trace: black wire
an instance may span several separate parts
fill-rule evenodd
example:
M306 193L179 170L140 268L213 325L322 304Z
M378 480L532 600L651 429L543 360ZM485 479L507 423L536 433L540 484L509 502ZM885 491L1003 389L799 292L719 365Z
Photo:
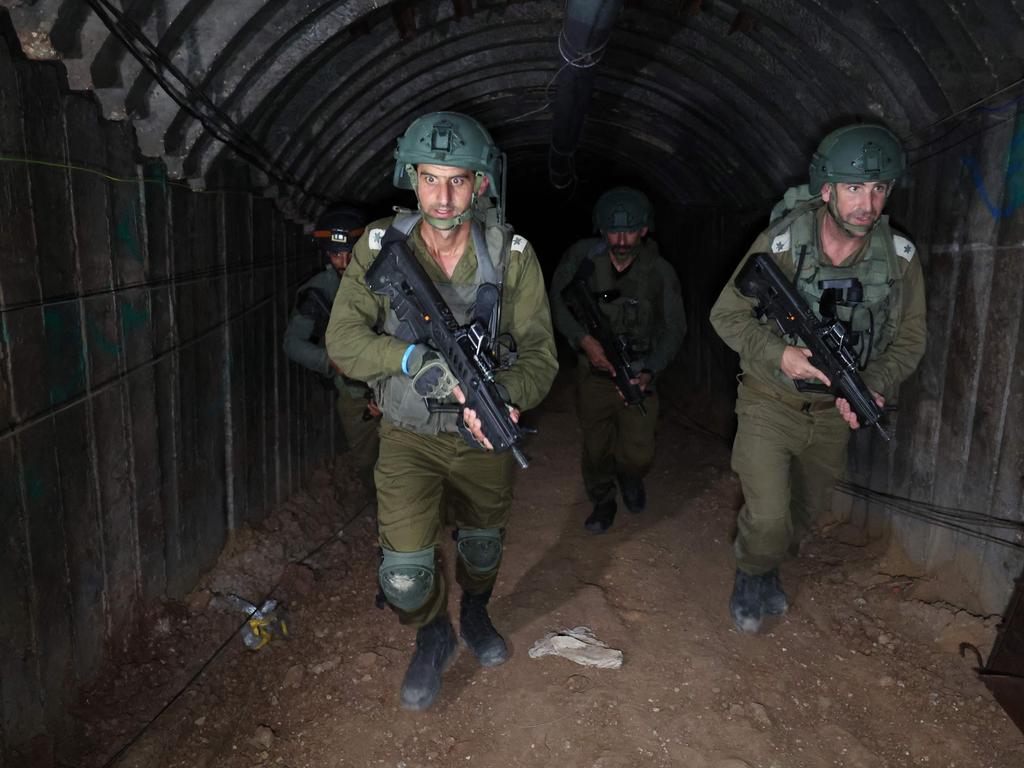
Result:
M224 640L209 658L205 660L179 691L172 696L153 717L148 720L142 727L103 764L102 768L111 768L118 759L143 736L146 732L192 685L235 638L252 616L251 612ZM370 505L363 505L350 517L342 523L342 531L334 533L318 543L302 557L289 561L285 566L304 562L340 536L345 527L366 511ZM266 602L280 585L284 571L282 575L255 606L261 606Z
M311 256L298 256L288 259L243 263L232 265L218 265L186 272L175 273L166 277L137 281L75 294L62 294L8 304L0 305L0 314L38 307L49 307L107 295L113 295L126 291L142 289L157 289L168 286L175 287L241 273L261 271L276 267L293 265L312 261Z
M1015 549L1024 550L1024 544L995 536L966 526L1012 529L1024 534L1024 521L1017 521L954 508L942 507L913 500L874 490L846 481L839 481L837 488L848 495L865 501L879 503L897 512L933 525L963 533L969 536Z
M152 76L180 108L198 120L212 136L231 148L270 177L286 186L295 188L308 197L331 204L333 199L312 190L287 170L283 168L268 150L246 132L203 91L195 86L146 36L137 24L107 0L87 0L99 19ZM164 74L164 70L179 81L184 89L177 87ZM140 50L140 45L147 50Z

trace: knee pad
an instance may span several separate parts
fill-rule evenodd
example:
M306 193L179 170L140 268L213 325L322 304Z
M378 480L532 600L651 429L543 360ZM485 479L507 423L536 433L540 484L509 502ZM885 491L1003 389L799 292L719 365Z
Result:
M479 529L464 529L460 528L457 535L457 548L459 556L470 573L474 575L484 575L496 570L500 562L502 551L502 537L501 530L497 528Z
M423 606L434 590L435 569L434 546L425 549L413 552L400 552L384 549L382 560L378 573L380 586L389 603L400 610L411 612Z

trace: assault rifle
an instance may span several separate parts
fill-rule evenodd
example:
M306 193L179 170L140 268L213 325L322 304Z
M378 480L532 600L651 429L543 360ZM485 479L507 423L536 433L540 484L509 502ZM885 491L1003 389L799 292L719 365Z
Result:
M841 322L835 319L821 320L816 316L793 285L784 275L767 252L753 253L734 281L737 289L744 295L759 300L755 312L758 317L766 316L777 323L783 333L799 338L811 352L809 362L825 374L832 383L830 388L821 383L794 382L799 391L827 393L847 400L862 425L874 426L886 442L891 438L879 422L882 413L859 373L856 359L848 347L847 330Z
M647 413L642 403L645 396L643 389L633 381L637 376L628 360L629 344L625 337L614 334L605 316L601 312L587 283L595 270L594 262L589 258L584 258L570 282L563 291L563 296L570 301L581 315L580 320L585 326L588 334L595 338L600 344L606 357L615 369L614 383L622 395L627 406L636 406L642 415Z
M388 298L392 309L404 328L401 337L417 343L429 343L445 361L466 399L462 406L443 405L428 400L428 408L435 413L460 412L464 407L473 409L482 423L482 430L498 454L509 449L524 470L529 464L519 445L527 432L510 418L508 403L495 382L495 375L499 368L491 352L491 335L478 307L475 317L466 325L459 325L447 304L406 243L406 235L392 227L384 235L380 252L365 274L365 281L372 291ZM489 299L491 307L498 297L495 289Z

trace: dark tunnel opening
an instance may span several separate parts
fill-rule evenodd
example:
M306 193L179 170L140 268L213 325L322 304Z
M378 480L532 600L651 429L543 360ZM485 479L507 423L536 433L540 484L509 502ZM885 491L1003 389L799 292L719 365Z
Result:
M521 481L523 519L510 563L528 563L499 604L521 629L576 597L630 643L665 629L666 665L650 647L634 689L604 678L539 674L518 689L505 678L457 671L450 740L427 746L418 725L381 728L404 636L389 636L377 612L337 611L368 603L348 582L376 583L372 525L355 532L333 570L331 620L287 651L310 687L282 688L269 652L250 658L237 710L261 729L266 691L300 709L324 694L332 663L360 694L290 726L271 735L283 751L311 732L342 751L302 756L294 764L328 763L352 744L373 743L379 764L424 765L470 756L465 727L523 748L506 765L565 762L558 740L575 728L558 710L535 760L531 715L538 692L590 727L588 765L606 764L604 748L633 765L653 724L666 736L645 759L667 765L762 765L773 749L808 764L904 765L908 754L970 766L978 753L1019 752L955 651L962 638L989 644L1024 563L1024 437L1024 107L1019 3L1003 0L822 3L818 0L626 0L602 59L568 191L552 188L549 158L557 74L568 64L558 42L563 3L549 0L347 0L246 4L15 0L0 10L0 565L0 764L28 755L30 767L65 765L78 692L150 629L173 638L177 619L201 627L214 568L256 538L279 551L276 539L303 527L293 503L316 497L329 536L351 487L323 473L346 448L331 391L281 352L299 286L324 267L309 234L317 212L335 200L361 204L376 218L415 199L391 187L393 142L413 117L437 109L477 116L509 155L507 219L535 247L546 279L572 242L593 235L592 207L601 192L622 184L645 190L655 203L655 240L681 282L689 333L664 378L659 515L619 522L629 534L598 545L580 538L589 503L581 491L570 376L577 357L557 333L561 387L526 419L543 425L534 466ZM803 585L796 613L759 647L735 645L728 623L729 540L743 498L729 467L739 360L709 325L709 309L786 188L805 181L808 157L826 131L849 122L885 123L905 143L912 173L886 203L894 228L911 239L927 283L927 345L920 367L900 386L888 443L855 433L822 548L784 575ZM896 627L925 616L946 645L901 643ZM230 765L272 763L250 744L235 752L228 721L218 736ZM168 660L144 648L136 671L165 683ZM793 708L768 673L800 666ZM127 42L97 18L101 9L131 21ZM189 712L183 731L206 739L203 714ZM352 715L351 731L330 733L337 711ZM703 717L711 735L680 747ZM528 560L546 535L550 559ZM172 762L182 730L166 735ZM616 592L629 578L639 587L625 598ZM213 712L236 709L213 695ZM136 701L161 698L143 685Z

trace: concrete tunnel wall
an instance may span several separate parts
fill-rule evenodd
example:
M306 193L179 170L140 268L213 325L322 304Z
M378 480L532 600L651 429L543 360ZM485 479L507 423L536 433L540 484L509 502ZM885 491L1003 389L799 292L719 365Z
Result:
M67 90L61 65L26 62L4 16L0 61L0 131L3 154L23 161L0 163L0 521L4 533L0 570L5 621L0 627L0 744L17 745L58 725L79 684L90 679L109 645L127 636L149 602L187 593L236 527L255 521L301 485L311 468L336 450L329 395L278 351L294 287L318 266L299 226L250 186L246 168L226 163L207 186L235 191L196 192L169 180L160 162L140 155L130 123L102 120L94 96ZM998 531L1016 548L900 515L878 501L841 500L837 511L873 535L887 535L909 569L938 579L937 598L986 614L1000 612L1023 565L1020 546L1024 478L1024 328L1024 108L1009 95L915 134L913 180L895 193L889 211L918 245L929 290L929 349L920 370L903 388L889 448L867 433L856 437L850 477L865 486L922 502L976 511L1018 524ZM683 208L656 189L660 242L682 276L691 331L672 377L683 393L712 402L732 395L735 360L706 323L708 309L765 214L753 208ZM558 253L558 237L515 216L513 220L549 259ZM521 180L543 176L543 163L527 145L511 158ZM579 162L591 199L600 191L602 158L581 154ZM558 202L543 191L529 207L539 211ZM650 147L642 147L641 172L657 164ZM794 160L790 178L799 181L803 170ZM100 170L117 181L70 166Z
M296 285L320 266L318 254L297 226L235 179L222 179L229 191L198 193L169 180L160 161L140 158L130 123L103 120L93 95L67 92L61 65L26 62L1 17L0 78L2 154L34 158L46 163L0 162L0 295L3 307L0 351L0 614L0 745L20 744L60 724L80 685L92 678L109 649L126 640L152 601L182 597L212 564L233 530L259 520L302 485L313 467L336 452L331 394L282 355L281 342Z

